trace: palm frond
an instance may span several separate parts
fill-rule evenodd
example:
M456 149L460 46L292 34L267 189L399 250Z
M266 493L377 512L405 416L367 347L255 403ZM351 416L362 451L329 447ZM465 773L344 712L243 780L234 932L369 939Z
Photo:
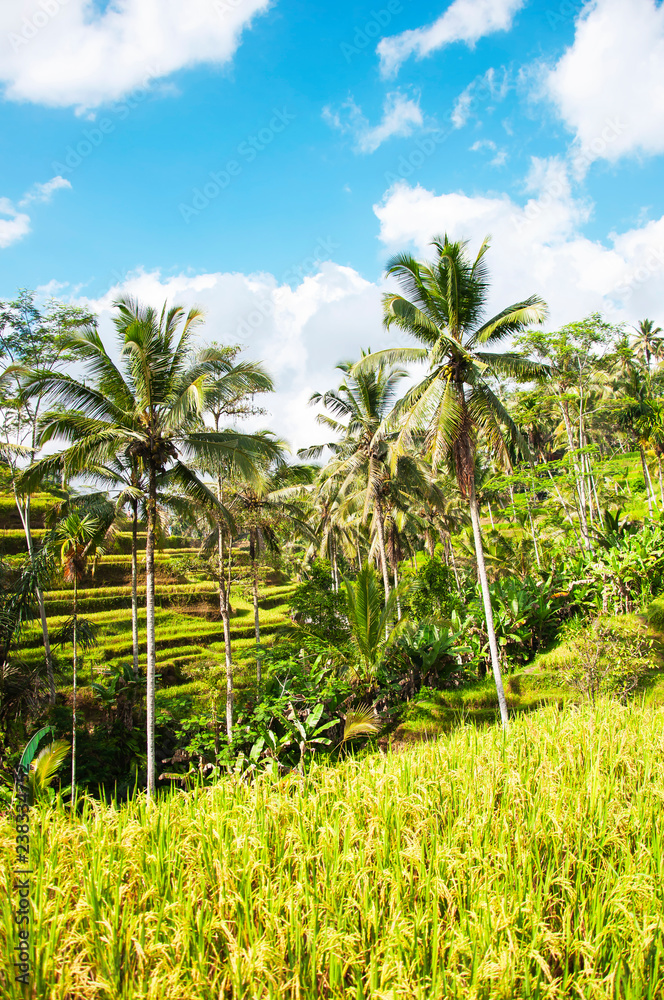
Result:
M360 736L374 735L380 731L380 721L374 707L369 703L362 703L356 707L348 710L346 714L342 739L341 744Z

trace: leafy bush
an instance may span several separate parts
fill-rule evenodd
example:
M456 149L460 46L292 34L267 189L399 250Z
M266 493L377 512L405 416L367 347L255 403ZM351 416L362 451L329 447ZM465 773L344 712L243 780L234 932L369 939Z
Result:
M453 572L436 557L429 557L413 578L408 572L405 579L413 579L408 598L408 605L412 617L419 621L425 621L430 619L449 620L453 610L461 608L462 600L459 596Z
M333 644L344 641L350 636L346 619L347 607L347 597L343 587L336 593L333 588L330 564L325 560L316 560L311 567L308 579L295 588L290 598L290 614L294 621L306 627L310 631Z
M576 688L594 702L599 695L614 695L624 700L635 690L644 674L652 667L653 640L649 637L645 626L639 623L636 629L631 625L619 619L600 616L589 622L577 618L567 623L562 637L569 652L569 657L561 672L565 682Z

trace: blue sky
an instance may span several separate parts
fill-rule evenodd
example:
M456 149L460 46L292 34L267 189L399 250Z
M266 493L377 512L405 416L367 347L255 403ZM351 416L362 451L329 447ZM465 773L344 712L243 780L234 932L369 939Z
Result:
M267 420L299 446L315 435L307 395L334 382L333 364L388 341L379 321L383 264L392 251L408 247L425 254L428 240L442 229L476 243L490 231L496 306L538 291L550 302L552 325L600 309L617 322L634 322L648 314L663 324L664 222L661 159L664 148L664 11L654 0L461 0L407 4L404 0L327 4L290 0L126 0L94 5L84 0L5 0L0 10L0 259L0 297L26 286L93 306L107 325L111 300L120 291L202 305L208 315L207 336L245 344L249 353L270 362L281 387Z

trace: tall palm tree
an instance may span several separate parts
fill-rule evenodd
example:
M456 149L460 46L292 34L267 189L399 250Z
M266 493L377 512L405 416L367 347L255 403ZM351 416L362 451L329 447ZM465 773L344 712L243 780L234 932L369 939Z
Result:
M76 739L77 705L78 649L78 586L85 574L92 544L99 534L99 522L89 514L82 516L78 511L72 511L56 526L55 537L61 545L61 559L65 583L73 583L73 612L71 622L71 638L73 649L73 701L71 782L72 800L75 796L76 782Z
M397 277L405 295L389 293L384 296L384 322L388 329L395 327L419 340L421 347L389 349L364 358L351 370L354 376L375 366L418 362L427 365L427 375L397 403L383 430L398 429L395 454L410 450L421 435L435 471L443 464L454 470L460 493L469 505L494 675L503 726L508 719L483 550L479 508L475 487L475 458L478 433L496 455L509 465L508 440L519 440L523 448L527 448L509 414L490 385L491 376L533 379L543 368L512 353L494 351L505 338L545 319L546 305L537 295L509 306L490 319L484 319L489 283L485 258L490 245L486 238L474 260L469 256L467 242L452 242L446 236L434 239L435 261L422 263L409 254L398 254L388 262L387 275Z
M248 360L236 361L238 349L221 347L222 357L215 363L206 398L206 412L212 417L215 432L219 433L222 420L253 415L262 412L250 402L255 395L274 391L274 382L262 364ZM208 549L211 541L216 542L219 586L219 607L223 625L226 675L226 730L228 741L232 738L234 699L234 683L230 621L231 611L231 581L232 533L218 511L215 517L215 530L203 547ZM228 484L235 472L226 458L207 471L215 477L219 504L224 505L224 491L228 492ZM228 540L228 568L225 556L225 540Z
M261 650L259 608L259 561L261 553L266 549L274 553L279 552L279 527L285 527L313 541L311 529L303 518L304 511L300 501L302 487L311 483L313 472L311 466L305 465L288 466L283 462L283 452L260 478L252 483L239 483L234 487L230 504L238 528L247 532L249 536L249 552L252 571L252 588L256 650L257 692L260 698L262 664L263 656Z
M617 383L620 395L616 404L618 426L629 433L637 443L639 451L650 518L654 512L653 506L654 493L644 450L651 445L653 438L658 439L661 426L661 402L653 397L653 377L644 364L635 363L629 370L628 374Z
M64 453L41 460L25 474L26 482L63 462L70 477L89 466L107 465L120 452L129 462L136 460L144 471L147 487L146 493L147 753L147 791L149 800L155 793L155 544L158 518L157 503L159 488L175 488L186 497L220 512L232 524L231 515L192 470L192 466L207 467L227 456L249 481L256 475L256 460L267 461L275 454L275 445L267 435L243 435L234 430L209 431L202 421L207 390L221 356L219 350L211 347L194 358L194 334L203 317L195 308L186 313L180 305L158 311L124 296L116 301L114 319L120 356L118 364L111 358L95 328L68 337L68 345L85 368L85 383L63 372L35 371L28 380L30 391L45 394L65 408L62 413L53 413L43 429L42 441L59 438L70 443Z
M340 436L340 440L330 446L335 454L324 473L323 478L337 480L340 493L357 492L356 485L360 482L364 497L363 512L364 520L372 510L372 523L378 546L386 602L390 593L389 567L385 541L386 485L389 478L386 441L376 433L390 412L396 400L398 384L408 375L405 369L389 364L381 364L359 371L348 361L336 366L346 377L336 390L312 394L309 404L323 406L328 412L317 415L317 421ZM363 358L369 357L364 351Z
M655 326L652 320L644 319L637 325L631 344L637 356L644 361L649 371L651 366L651 358L661 359L664 351L664 342L662 338L662 328Z

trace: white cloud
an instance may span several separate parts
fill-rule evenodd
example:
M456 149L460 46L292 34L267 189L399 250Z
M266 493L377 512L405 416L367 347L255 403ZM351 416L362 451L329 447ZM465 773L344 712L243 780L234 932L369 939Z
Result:
M18 203L18 207L9 199L5 197L0 197L0 249L5 248L21 239L31 231L31 220L29 215L18 210L34 203L47 203L58 189L71 188L71 183L59 175L46 182L34 184L25 194Z
M592 161L599 158L614 161L627 154L656 154L664 151L664 6L655 4L654 0L593 0L583 11L576 24L574 41L551 71L544 75L544 93L552 100L565 123L575 133L574 156L576 173L581 175Z
M503 69L500 79L493 68L489 68L485 73L474 80L461 92L456 101L451 116L452 125L458 129L464 127L472 115L476 115L480 105L487 104L487 111L491 106L491 102L498 102L503 100L509 91L510 82L507 70Z
M30 219L28 215L18 211L10 200L4 197L0 197L0 248L5 248L24 237L30 230Z
M272 0L152 0L116 0L101 12L92 0L4 0L0 6L0 80L5 84L5 96L12 100L33 102L55 107L93 108L102 103L119 99L150 79L163 78L181 69L204 63L223 64L232 58L239 44L241 34L255 16L268 8Z
M377 48L381 62L381 71L384 76L395 75L402 63L414 53L419 59L446 45L459 41L472 45L482 37L497 31L510 29L514 15L524 6L525 0L454 0L433 25L404 32L398 35L382 39Z
M351 98L341 106L339 112L327 107L323 109L323 117L331 126L342 132L353 135L356 151L364 153L372 153L384 142L393 137L406 137L412 134L413 130L425 125L418 99L409 98L397 91L388 94L384 101L382 119L376 126L371 126L358 105Z
M44 183L36 183L24 196L19 204L22 207L34 202L41 203L45 203L49 202L56 191L64 188L71 189L72 185L68 180L59 175Z
M312 392L336 386L341 375L333 369L342 360L358 358L361 347L376 349L390 344L390 335L382 330L380 287L362 278L354 269L323 261L314 273L301 279L293 289L270 274L210 273L164 277L158 272L135 271L97 300L76 299L100 313L100 329L109 347L114 337L110 319L113 299L123 292L160 307L164 300L202 307L207 319L200 336L245 346L247 357L263 360L277 381L277 393L257 402L269 409L267 415L242 424L250 428L268 427L287 440L294 449L329 440L329 433L315 423L315 411L306 404Z
M475 152L482 152L486 150L495 154L490 161L490 165L496 167L504 166L507 161L508 157L507 151L503 149L499 150L494 140L484 139L475 141L470 147L470 151Z
M452 111L451 120L454 128L459 129L465 126L470 116L473 99L472 89L468 86L458 97Z
M412 187L403 182L393 187L375 210L381 226L381 240L391 250L402 249L410 243L418 254L427 255L433 235L447 232L452 239L469 239L475 249L487 234L491 235L493 249L488 259L492 274L491 309L495 310L534 293L542 295L550 306L550 327L580 318L597 309L616 322L634 322L646 315L664 316L664 217L623 233L611 233L604 243L586 238L581 230L593 207L574 197L564 163L555 159L534 161L526 186L533 196L522 205L503 195L471 197L461 193L435 194L419 186Z

